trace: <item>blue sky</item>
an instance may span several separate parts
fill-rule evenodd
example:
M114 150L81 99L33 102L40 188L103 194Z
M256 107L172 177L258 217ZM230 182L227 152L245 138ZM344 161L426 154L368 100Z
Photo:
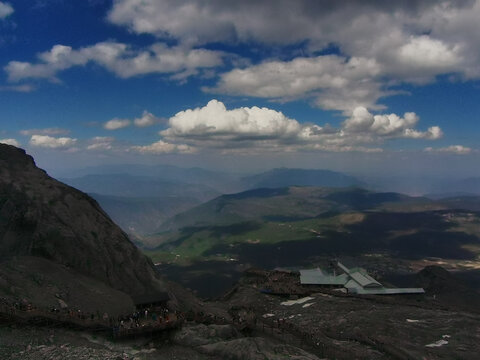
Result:
M371 1L249 1L127 0L105 1L28 0L8 1L0 0L0 141L22 147L36 157L38 164L54 173L77 167L113 163L167 163L183 166L199 166L237 171L259 171L277 166L327 168L357 173L418 173L464 176L479 175L480 45L480 3L476 1L419 1L397 2Z

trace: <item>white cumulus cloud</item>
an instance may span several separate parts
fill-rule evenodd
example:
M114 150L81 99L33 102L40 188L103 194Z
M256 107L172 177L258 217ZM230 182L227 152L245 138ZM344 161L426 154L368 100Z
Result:
M353 133L367 133L382 137L400 137L418 139L427 139L434 140L442 137L443 133L438 126L431 127L424 132L414 129L419 120L418 116L412 112L406 112L402 118L396 114L391 114L373 115L364 107L358 107L353 110L352 116L344 122L343 127L345 131Z
M242 69L235 69L229 72L222 74L216 87L203 89L208 92L236 95L244 95L256 97L288 100L309 96L315 97L317 105L325 109L351 111L354 107L362 105L372 108L380 97L384 94L381 88L381 83L376 79L381 73L381 67L374 60L365 58L353 58L346 60L343 56L327 55L310 58L300 57L287 62L281 61L269 61Z
M297 121L288 118L280 112L266 108L251 107L251 108L245 107L231 110L227 110L225 106L222 102L215 100L211 100L207 105L201 108L191 109L180 112L168 120L170 127L166 130L162 131L161 135L167 137L200 137L205 136L228 139L249 138L287 137L299 132L300 126Z
M424 139L433 140L437 139L443 135L439 127L432 127L423 132L415 129L419 119L415 113L407 113L402 117L395 114L373 115L365 108L358 107L353 111L353 115L344 122L340 128L335 128L328 125L303 124L294 119L289 118L282 113L271 109L255 107L244 107L228 110L223 103L217 100L211 100L206 106L182 111L169 119L169 127L159 133L165 140L173 144L181 142L199 149L206 148L220 149L227 152L239 151L243 152L266 151L328 151L343 152L348 151L379 152L383 150L377 145L391 139L398 138Z
M108 130L115 130L131 126L132 125L142 128L152 126L160 123L166 120L156 116L150 112L144 110L141 116L136 118L132 120L124 118L115 118L108 121L104 123L103 127Z
M103 127L107 130L116 130L127 127L131 125L131 121L128 119L126 119L114 118L104 123Z
M108 41L77 49L63 45L56 45L49 51L38 54L38 63L31 62L10 61L4 68L8 75L8 80L14 82L26 79L40 78L58 81L57 74L62 71L77 66L84 66L91 61L105 68L121 78L128 78L148 74L174 74L178 80L196 74L199 70L212 68L223 64L223 52L204 49L194 49L179 46L169 47L162 43L156 43L144 49L134 49L123 43Z
M96 136L98 137L94 137L88 141L87 150L95 151L102 150L111 150L113 147L113 143L115 142L115 138L111 137L104 137Z
M185 144L173 144L160 140L152 144L143 146L131 146L131 150L141 153L146 154L162 154L177 153L186 154L193 153L197 150L193 147L189 146Z
M136 33L149 33L161 38L172 37L186 44L203 44L215 42L239 42L278 45L298 44L306 41L308 50L322 50L330 44L336 44L347 57L362 57L373 59L395 73L417 81L422 81L444 72L457 71L468 76L479 76L479 61L478 47L480 40L476 35L480 30L480 1L433 1L353 1L343 2L335 0L316 1L308 0L274 0L252 1L198 0L161 1L153 0L116 0L107 18L114 24L125 26Z
M134 119L134 125L138 127L147 127L160 123L163 119L156 116L146 110L144 110L141 117L137 118Z
M6 18L7 17L13 13L14 11L13 7L8 3L0 1L0 19Z
M304 97L312 97L316 106L329 110L340 110L349 115L358 106L376 110L382 109L379 99L396 93L392 86L404 83L424 84L435 81L438 75L455 74L464 79L478 79L480 75L480 37L476 36L480 31L480 1L351 1L274 0L252 1L195 0L162 1L150 0L116 0L108 15L108 20L115 24L125 26L133 32L153 34L159 38L173 38L188 46L221 42L234 44L242 42L254 47L303 44L302 55L288 61L276 59L253 65L236 68L222 75L216 86L205 88L208 92L241 96L250 96L287 101ZM327 49L333 43L341 55L315 56L316 51Z
M11 138L8 138L4 139L0 139L0 143L4 144L11 145L18 147L20 146L20 143L15 139Z
M76 143L78 139L67 137L54 137L46 135L32 135L29 144L36 147L41 147L55 149L65 149L72 148Z

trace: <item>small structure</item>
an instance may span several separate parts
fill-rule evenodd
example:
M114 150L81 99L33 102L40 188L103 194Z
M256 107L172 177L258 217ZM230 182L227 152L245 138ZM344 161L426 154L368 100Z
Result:
M425 292L423 288L386 288L376 280L369 275L365 269L356 267L357 268L348 268L338 261L336 266L344 272L339 275L327 273L318 268L311 270L300 270L300 283L303 285L316 285L345 288L350 293L366 295L381 295L404 294L421 294Z
M169 302L169 295L165 292L155 292L157 293L152 293L134 296L131 296L137 310L149 308L166 307L168 300Z

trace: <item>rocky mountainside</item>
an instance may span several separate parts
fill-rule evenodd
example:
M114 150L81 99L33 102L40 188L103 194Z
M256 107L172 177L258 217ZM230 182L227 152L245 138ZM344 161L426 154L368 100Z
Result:
M26 257L40 257L106 284L111 287L133 296L149 294L166 290L165 284L156 277L152 263L143 255L138 250L121 229L116 225L91 197L52 178L44 171L36 167L34 160L22 150L12 146L0 144L0 260L3 264L12 259Z
M432 205L437 208L431 200L424 198L411 197L396 193L378 193L355 187L340 188L326 187L305 187L291 186L282 188L260 188L233 194L223 195L178 214L164 222L161 227L160 231L169 231L186 227L229 225L247 221L291 221L312 218L330 213L341 213L351 211L365 211L393 204L411 207L419 203L424 209Z

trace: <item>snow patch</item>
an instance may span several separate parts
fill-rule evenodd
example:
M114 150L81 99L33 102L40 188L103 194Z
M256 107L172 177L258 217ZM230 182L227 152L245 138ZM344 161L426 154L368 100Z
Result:
M302 304L309 301L315 299L312 297L306 297L296 300L291 300L283 302L281 302L281 305L287 306L291 306L297 304Z
M439 340L433 343L425 345L427 347L433 348L436 347L440 347L444 345L447 345L449 342L446 340L444 339L447 339L451 337L450 335L443 335L442 338L442 340Z

